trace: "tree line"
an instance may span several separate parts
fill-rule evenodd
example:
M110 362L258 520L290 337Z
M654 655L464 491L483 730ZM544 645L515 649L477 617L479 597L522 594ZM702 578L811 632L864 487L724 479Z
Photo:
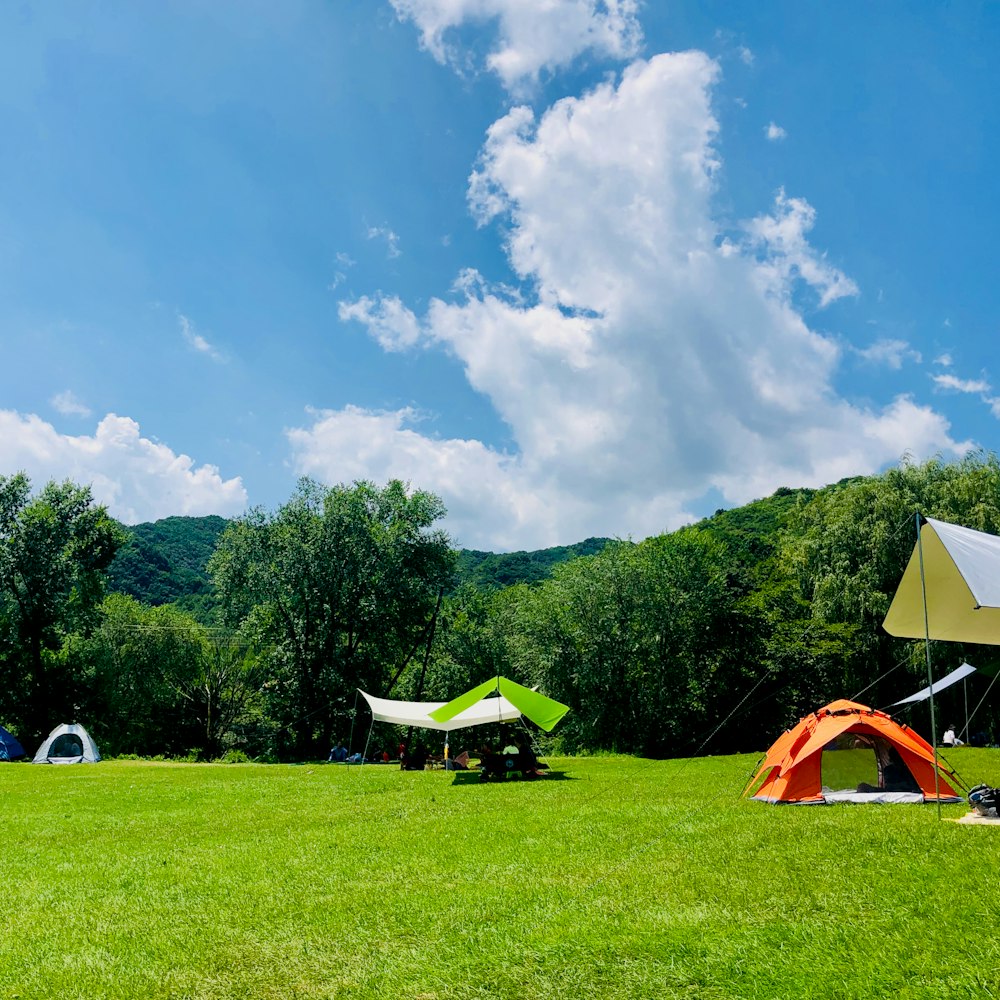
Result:
M984 451L955 462L906 462L878 476L858 477L818 490L779 490L772 496L641 542L599 540L589 553L552 565L548 576L507 586L455 583L460 557L439 525L445 511L438 496L397 482L323 486L306 479L277 511L258 509L213 530L208 591L201 583L194 612L181 601L154 607L106 588L107 571L127 536L82 485L49 483L34 495L26 476L0 477L0 722L31 747L60 721L84 721L105 753L216 758L230 751L272 760L316 759L357 728L356 745L368 719L354 719L358 687L386 697L445 700L499 672L571 705L555 736L564 752L620 751L661 757L760 750L802 715L839 696L883 707L923 685L924 653L920 645L890 638L880 627L915 541L916 513L1000 533L1000 461ZM988 670L1000 666L992 648L937 644L932 652L937 677L965 659ZM941 695L942 710L962 719L961 691ZM998 719L988 701L976 726L991 730ZM919 707L902 718L919 730L928 728Z

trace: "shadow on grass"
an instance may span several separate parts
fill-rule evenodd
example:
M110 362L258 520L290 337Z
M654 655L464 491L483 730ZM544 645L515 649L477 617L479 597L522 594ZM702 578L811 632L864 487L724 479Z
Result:
M487 781L483 781L478 770L458 771L452 772L454 776L452 785L481 785L505 783L536 784L543 784L555 781L568 781L579 780L562 771L547 771L544 777L533 779L499 779L492 778Z

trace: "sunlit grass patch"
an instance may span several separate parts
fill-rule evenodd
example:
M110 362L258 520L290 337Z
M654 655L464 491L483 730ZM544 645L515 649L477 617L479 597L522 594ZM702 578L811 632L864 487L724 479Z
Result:
M610 757L551 761L564 780L479 784L462 774L328 766L203 765L127 762L60 768L9 765L0 769L8 837L0 861L8 926L0 941L0 998L266 998L771 997L982 997L995 987L977 972L995 966L998 919L992 891L1000 830L938 822L935 806L771 807L737 798L755 757L656 762ZM950 755L967 780L1000 784L1000 752L963 749ZM956 819L966 808L951 805L942 814Z

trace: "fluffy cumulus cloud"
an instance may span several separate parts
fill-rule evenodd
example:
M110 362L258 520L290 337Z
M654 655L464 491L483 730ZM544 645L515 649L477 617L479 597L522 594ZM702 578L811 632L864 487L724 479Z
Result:
M339 306L339 318L343 321L356 320L365 325L371 334L386 351L401 351L416 345L420 338L420 324L414 313L406 307L398 297L378 295L375 299L364 296L354 302L342 302Z
M109 414L99 422L93 436L62 435L50 424L35 416L0 410L0 468L25 471L37 486L51 479L68 479L92 486L94 498L107 506L111 515L129 524L178 514L195 515L218 514L229 516L242 512L248 499L240 478L223 480L217 468L208 464L196 467L189 456L176 454L168 447L141 436L139 425L130 418Z
M720 169L711 96L719 66L702 53L688 52L634 62L621 76L578 98L564 99L539 116L517 106L491 127L469 184L470 207L481 226L499 222L511 266L522 281L519 293L493 286L472 271L461 274L453 300L433 299L420 317L389 294L342 304L341 318L361 322L386 349L444 349L462 365L469 383L491 401L517 445L509 455L470 440L436 437L411 409L379 414L353 408L313 413L311 425L289 431L296 470L331 481L398 476L441 493L450 510L449 526L460 544L484 547L529 547L569 542L591 534L646 535L682 524L708 493L736 505L786 485L821 485L849 474L871 472L905 454L960 453L969 445L954 441L942 416L904 396L876 410L848 404L832 388L841 349L806 323L803 302L817 309L858 292L850 278L808 243L816 213L805 200L779 192L771 208L724 237L713 218L712 201ZM885 352L889 364L903 348Z
M466 54L450 39L455 30L471 23L478 28L489 21L496 24L497 42L487 57L488 68L496 73L508 90L518 91L536 81L543 70L552 70L567 66L584 52L622 60L634 55L642 38L637 16L638 0L391 0L399 17L413 22L420 32L421 44L439 61L464 70L468 65Z
M411 408L387 412L373 412L351 406L339 411L313 411L311 427L288 430L298 472L330 483L370 479L380 483L396 477L419 487L433 489L446 499L449 510L448 525L455 537L472 541L485 538L483 527L490 525L488 537L497 547L514 548L545 525L551 531L554 512L547 509L544 494L525 488L519 460L491 449L478 441L433 439L418 431L422 416Z

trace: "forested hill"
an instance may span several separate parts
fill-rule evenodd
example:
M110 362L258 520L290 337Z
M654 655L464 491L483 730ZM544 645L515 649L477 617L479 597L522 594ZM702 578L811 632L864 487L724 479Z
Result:
M325 487L305 479L282 510L245 531L229 534L225 519L176 517L132 528L110 571L113 592L102 603L87 560L103 571L117 542L117 529L79 486L52 483L30 498L23 477L14 477L9 534L4 555L12 569L0 583L0 721L27 746L79 707L107 752L215 756L232 749L256 758L312 760L349 732L357 686L410 700L442 700L498 674L534 686L571 708L557 735L562 751L613 750L659 757L760 750L797 719L834 699L861 696L875 707L895 704L925 681L924 651L889 635L881 625L914 546L914 513L1000 534L1000 457L978 452L948 465L936 459L814 489L789 489L639 542L594 540L533 553L450 552L447 539L432 529L441 512L436 496L398 484ZM999 667L995 648L951 644L934 649L934 669L940 677L966 659L986 676ZM29 527L51 524L75 542L77 529L90 547L54 551L69 569L53 569ZM10 581L28 579L50 617L26 616ZM964 692L942 692L940 706L951 722L965 716ZM986 705L975 721L984 732L1000 731L1000 710ZM907 724L923 734L931 732L925 707L908 709ZM209 580L206 567L222 547L216 579ZM74 511L88 515L78 529Z
M175 516L153 522L124 528L130 539L119 551L109 570L108 591L127 594L151 606L173 603L201 618L214 606L214 598L206 566L219 537L229 522L220 516L191 517ZM495 553L473 550L459 550L456 583L470 583L480 588L503 587L518 583L536 583L548 577L556 564L581 556L593 555L604 549L609 539L590 538L577 544L534 551Z
M119 550L108 571L108 591L126 594L152 606L174 603L193 613L207 610L213 602L211 585L206 568L220 535L229 522L222 516L199 517L176 516L124 528L130 538Z
M610 540L606 538L590 538L570 546L562 546L533 551L521 551L500 554L475 550L459 550L457 572L459 583L470 583L479 587L504 587L519 583L536 583L550 576L554 566L561 562L582 556L594 555L603 550Z

